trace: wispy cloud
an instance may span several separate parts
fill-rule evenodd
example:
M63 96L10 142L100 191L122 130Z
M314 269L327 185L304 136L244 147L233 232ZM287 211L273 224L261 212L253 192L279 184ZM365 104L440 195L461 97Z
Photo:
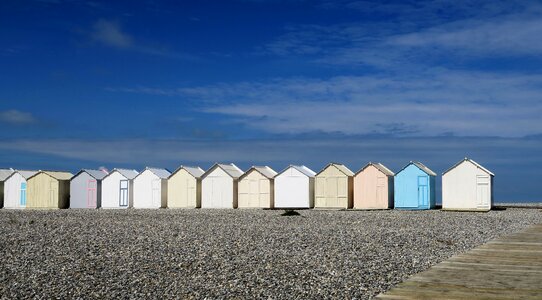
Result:
M19 111L20 110L10 109L12 110L0 111L0 122L9 124L14 125L25 125L32 124L37 122L37 120L31 113L27 112Z
M525 19L519 17L507 20L498 20L482 22L477 21L463 22L456 24L450 24L434 28L417 33L413 33L390 38L387 42L392 45L407 47L431 47L434 51L436 47L454 50L461 50L471 53L487 55L488 54L508 56L517 55L535 55L540 56L542 52L542 39L536 38L542 35L542 20L540 15L536 17Z
M135 37L124 30L119 22L105 19L100 19L94 23L90 32L90 36L91 40L105 46L111 47L122 50L128 50L150 55L159 56L177 59L195 61L200 59L198 56L183 52L173 51L164 46L152 45L138 41L137 41Z
M458 5L447 5L440 1L408 2L396 4L359 1L347 1L336 3L323 3L322 7L331 8L354 9L370 14L390 14L389 18L379 21L331 24L326 26L318 25L292 25L285 28L285 33L274 40L257 48L257 52L276 56L297 57L312 62L343 65L369 65L387 69L394 69L406 67L422 67L429 62L433 65L456 59L471 59L482 56L512 57L526 55L540 56L542 49L542 43L538 37L542 35L542 9L540 5L533 4L529 5L520 1L491 2L466 1ZM391 12L402 12L397 16Z
M131 36L124 32L122 30L118 22L110 21L102 19L98 21L93 25L93 29L91 35L92 39L105 45L120 48L129 48L134 46L133 39Z
M328 79L294 78L280 78L272 80L172 89L140 88L127 91L178 97L193 104L193 110L223 115L233 122L240 123L247 127L274 134L300 134L314 132L341 133L349 135L368 134L378 134L402 136L437 136L441 135L518 137L542 133L542 124L539 120L542 108L539 98L542 93L542 75L498 74L435 69L415 74L374 75L333 77Z

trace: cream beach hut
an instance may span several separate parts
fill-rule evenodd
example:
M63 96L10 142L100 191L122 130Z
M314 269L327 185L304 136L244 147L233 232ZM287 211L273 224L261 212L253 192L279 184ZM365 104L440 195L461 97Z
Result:
M38 171L21 170L17 170L10 175L4 182L4 208L14 209L25 208L26 206L28 194L27 193L27 178L28 178L36 174Z
M201 208L201 178L205 171L198 167L180 166L177 170L172 173L168 179L167 200L167 208Z
M133 197L133 179L139 174L136 170L122 169L114 169L102 179L102 208L106 209L115 208L127 208L132 207L133 203L132 201Z
M354 173L344 165L336 163L330 163L315 175L315 198L314 207L317 208L345 208L343 209L351 208L353 204L353 179Z
M494 174L490 171L471 159L465 158L443 173L442 180L442 208L445 210L475 210L487 211L491 209L493 205L493 182Z
M354 203L353 208L358 209L384 209L393 208L394 196L394 173L389 169L380 163L374 163L370 162L356 173L354 177Z
M27 199L26 208L69 208L70 186L70 180L74 175L68 172L50 171L39 171L27 179Z
M243 171L233 164L216 164L207 171L202 177L202 193L201 208L237 208L238 192L238 180L241 175L243 175Z
M171 174L168 170L159 168L150 168L148 167L136 176L133 181L133 188L134 192L133 197L133 208L165 208L167 204L167 195L168 183L167 179Z
M274 184L275 190L275 208L311 208L314 204L314 178L316 174L315 172L305 166L299 166L291 165L275 176Z
M253 166L239 178L238 208L274 208L274 177L278 174L274 170L267 166Z
M91 208L95 209L101 207L101 199L102 179L109 173L105 170L81 169L70 181L70 208Z
M4 206L4 183L7 178L14 173L14 170L11 168L7 169L0 169L0 208Z

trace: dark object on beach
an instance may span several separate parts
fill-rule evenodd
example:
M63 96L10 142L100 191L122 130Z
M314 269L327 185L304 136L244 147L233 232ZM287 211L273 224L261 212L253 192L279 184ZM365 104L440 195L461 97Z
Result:
M287 209L287 210L283 211L285 212L280 215L283 216L300 216L300 213L296 212L298 211L292 210Z

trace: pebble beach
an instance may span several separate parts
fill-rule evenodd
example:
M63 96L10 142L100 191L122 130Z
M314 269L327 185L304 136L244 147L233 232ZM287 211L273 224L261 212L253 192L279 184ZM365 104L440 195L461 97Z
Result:
M369 299L407 278L455 254L464 252L492 239L542 222L542 211L538 209L509 208L485 213L432 211L352 211L300 210L298 216L282 216L282 210L170 210L166 209L152 210L0 210L0 294L2 298L125 298L192 298L196 299L251 298L289 299L336 298Z

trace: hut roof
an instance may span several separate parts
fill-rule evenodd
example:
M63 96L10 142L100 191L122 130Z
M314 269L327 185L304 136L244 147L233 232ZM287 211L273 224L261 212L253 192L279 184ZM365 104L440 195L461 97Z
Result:
M60 180L70 180L73 176L73 174L69 172L59 171L45 171L41 170L28 177L27 180L36 176L39 174L43 173L55 179Z
M398 172L396 174L400 173L401 172L406 168L411 165L414 165L421 170L427 174L431 176L437 176L437 174L426 166L420 162L416 162L412 161L404 167Z
M357 170L356 175L358 174L370 166L373 166L383 173L387 176L394 176L395 174L388 168L382 164L377 162L377 163L370 162L362 168L358 171Z
M104 175L104 179L109 176L115 172L117 172L124 176L126 178L130 180L136 177L139 173L138 171L131 169L119 169L115 168L105 176Z
M351 170L344 165L343 164L335 163L330 163L327 165L321 170L315 175L317 175L321 173L326 169L331 166L333 166L335 167L345 175L348 176L353 176L354 174Z
M97 180L102 180L108 173L108 172L104 170L86 169L82 169L73 177L75 177L84 172L88 174L92 177Z
M148 167L144 170L148 170L150 171L157 176L162 179L167 179L171 174L172 173L168 170L163 168L154 168Z
M246 176L250 171L254 170L258 172L268 179L273 179L277 174L277 172L267 166L253 166L243 174L240 178L242 178Z
M235 179L237 179L243 175L243 171L234 164L233 163L229 164L225 164L215 163L212 167L203 174L202 177L205 177L217 168L220 168L225 172L231 177Z
M204 170L199 167L185 166L181 166L173 172L170 176L170 177L174 175L178 172L183 169L185 170L194 177L197 178L201 178L201 177L205 172Z
M20 175L26 179L27 179L35 175L38 171L36 170L17 170L16 172L20 174Z
M444 172L443 172L442 176L458 166L464 162L469 162L471 163L485 172L489 175L494 176L494 174L490 171L479 164L473 160L466 157L465 158L454 165Z
M316 173L307 167L303 165L290 165L278 174L276 176L280 175L290 168L293 168L297 170L305 175L309 177L313 177L317 174Z
M0 181L3 181L7 179L7 178L15 171L11 168L7 169L0 169Z

